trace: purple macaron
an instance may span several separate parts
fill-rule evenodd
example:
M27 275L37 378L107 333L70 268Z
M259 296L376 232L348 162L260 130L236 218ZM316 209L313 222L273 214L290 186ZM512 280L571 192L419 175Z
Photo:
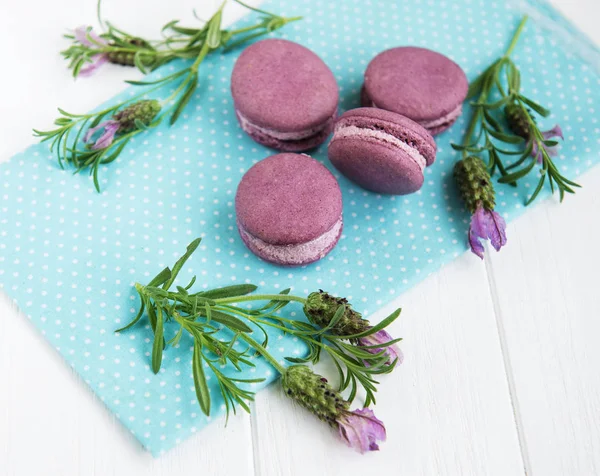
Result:
M345 176L365 189L384 194L402 195L412 193L420 189L424 181L424 169L434 162L437 148L434 139L427 130L415 122L399 114L377 108L359 108L345 112L337 121L332 139L328 148L328 156L333 165Z
M439 134L450 127L462 113L462 104L468 92L468 81L462 69L454 62L442 54L427 49L415 47L397 47L385 51L376 56L369 64L365 73L364 84L361 93L361 102L363 106L380 108L401 114L419 123L433 135Z
M322 258L334 248L340 238L343 228L341 191L335 178L322 164L305 154L281 153L262 160L249 169L242 179L238 187L235 203L238 229L243 241L252 252L266 261L285 266L297 266L309 264Z
M234 66L231 81L231 90L238 119L243 130L258 143L281 151L296 152L312 149L323 143L331 132L336 118L339 96L337 83L332 72L318 56L308 49L296 43L281 39L266 39L253 44L245 49Z

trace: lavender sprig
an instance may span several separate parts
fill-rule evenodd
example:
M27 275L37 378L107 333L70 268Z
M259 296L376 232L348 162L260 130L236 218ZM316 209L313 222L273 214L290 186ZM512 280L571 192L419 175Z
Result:
M239 0L233 0L248 9L261 14L260 20L255 25L233 30L210 29L215 17L198 27L181 26L179 20L170 21L161 28L162 38L158 40L145 39L125 31L109 22L102 20L100 13L100 0L98 4L98 18L101 25L105 26L105 31L99 34L95 33L91 27L77 27L74 32L63 35L72 44L60 53L66 59L74 77L88 76L97 70L104 63L135 67L145 75L159 67L176 59L193 59L199 56L205 43L211 40L213 48L219 46L229 49L282 27L286 24L300 19L301 17L286 18L270 12L249 6ZM224 3L216 13L219 25ZM219 33L218 44L215 33Z
M468 238L471 251L483 260L484 254L484 248L480 240L489 240L496 251L500 251L501 247L507 244L506 229L506 224L503 218L495 211L495 193L489 172L485 164L478 156L469 156L455 163L454 176L459 188L460 194L467 208L472 215L469 229Z
M375 376L391 372L401 359L401 354L396 345L401 339L393 339L383 330L400 315L400 309L373 327L343 299L334 297L321 291L311 294L306 298L290 295L287 289L279 294L251 294L258 288L250 283L197 292L190 291L196 281L195 276L186 287L176 286L176 290L171 289L179 272L200 244L199 238L190 244L185 253L172 268L166 268L146 285L135 284L141 300L139 312L131 322L116 332L126 331L146 317L154 335L151 364L155 374L160 370L165 349L178 343L185 332L194 340L192 367L198 401L203 413L210 414L210 398L204 368L208 367L216 377L228 413L239 405L249 412L247 401L253 399L253 393L242 386L261 381L231 378L222 373L219 366L229 363L237 370L254 366L252 356L261 355L282 375L287 371L268 351L268 327L282 331L303 341L309 348L308 356L304 359L287 356L286 360L295 364L318 363L323 352L330 356L340 375L339 391L350 389L348 402L354 401L360 386L365 392L365 407L374 402L378 383ZM309 322L280 316L279 311L292 302L301 303ZM171 325L178 325L178 331L170 341L165 340L165 328ZM251 309L239 307L241 303L267 301L262 307ZM224 339L214 334L223 329L230 331ZM239 342L244 344L244 350L238 351L235 346Z
M533 193L526 202L527 206L534 201L542 189L547 179L553 193L556 186L562 202L565 193L574 193L573 188L579 185L563 176L551 157L555 154L558 143L554 138L563 136L559 126L545 132L540 129L536 121L535 114L544 117L550 116L550 111L526 96L521 91L521 73L510 57L528 20L526 15L522 20L505 54L491 65L477 78L471 83L467 99L474 99L472 116L461 145L452 144L453 148L462 152L463 159L470 155L488 154L488 167L492 176L497 169L501 176L499 182L515 186L519 180L527 175L540 163L540 178ZM514 163L507 166L503 163L502 156L517 157ZM512 151L499 147L497 143L502 143ZM493 93L497 94L501 99L492 99Z
M125 48L130 53L134 51L133 62L141 70L145 72L177 57L195 59L191 64L165 77L152 81L126 81L130 84L144 87L143 91L122 103L92 114L73 114L58 108L61 115L55 122L57 128L47 131L34 130L34 134L43 141L51 141L51 151L56 153L61 168L66 163L75 167L75 173L88 169L93 178L95 188L100 193L99 168L117 159L132 138L145 131L156 127L166 119L173 125L191 100L198 85L199 69L206 56L217 49L231 46L231 40L236 39L235 43L247 41L270 32L300 18L285 18L260 10L266 17L257 25L236 30L221 30L221 24L224 2L219 9L201 29L180 28L175 21L166 25L177 34L166 39L165 46L172 56L160 56L155 46L150 42L130 35L109 25L109 33L96 35L89 29L79 29L73 37L75 44L68 51L67 57L71 59L74 75L90 74L103 64ZM149 95L166 86L172 86L174 91L164 100L148 100ZM178 49L172 45L183 41L186 45ZM101 132L100 136L93 140L96 133ZM151 64L144 58L152 58Z

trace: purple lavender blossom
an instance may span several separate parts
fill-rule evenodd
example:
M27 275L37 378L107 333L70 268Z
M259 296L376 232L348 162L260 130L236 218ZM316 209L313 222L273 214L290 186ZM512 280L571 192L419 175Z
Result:
M351 412L347 412L338 419L339 431L340 437L352 448L362 453L380 450L377 441L386 441L386 431L383 422L376 418L372 410L368 408L364 408Z
M338 431L341 438L351 447L363 453L369 451L379 450L378 441L384 442L386 438L386 431L383 422L376 418L372 410L368 408L350 411L350 403L343 398L339 391L335 389L321 376L315 373L309 367L302 365L292 365L286 369L282 375L281 382L284 394L293 400Z
M87 47L96 47L109 44L108 42L96 34L91 28L85 26L81 26L76 29L74 34L76 41ZM92 63L80 69L79 75L86 77L91 75L101 66L108 61L108 57L106 53L102 53L91 56Z
M503 218L495 211L486 209L480 203L472 217L469 232L469 242L472 252L483 259L484 255L484 248L479 239L488 239L497 252L507 243L506 232L506 224Z
M558 124L555 127L547 131L542 132L542 135L545 140L553 139L558 137L564 140L564 136L561 128ZM538 147L537 141L533 141L533 146L531 156L536 158L537 162L541 164L543 161L543 155L542 151ZM553 157L558 154L558 146L549 147L544 144L543 147L545 149L549 156Z
M120 122L113 120L109 120L102 122L95 127L88 129L84 137L84 142L89 142L93 135L99 130L103 130L103 132L99 138L95 142L92 147L93 151L94 150L102 149L108 147L112 144L115 135L118 131L121 126Z
M375 333L358 339L358 344L361 346L366 346L370 347L388 343L389 341L393 340L392 336L386 331L383 329ZM383 351L388 358L387 365L389 365L397 359L397 363L401 364L404 358L403 354L396 344L391 344L393 345L382 347L375 347L364 349L373 354L377 354Z

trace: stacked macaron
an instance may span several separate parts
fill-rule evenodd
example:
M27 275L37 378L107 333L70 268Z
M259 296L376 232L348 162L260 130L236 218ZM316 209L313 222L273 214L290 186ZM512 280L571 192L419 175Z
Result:
M331 71L317 55L301 45L282 39L265 39L246 48L237 61L232 72L231 89L237 117L242 128L252 139L266 146L282 151L296 152L309 150L323 143L332 131L336 117L339 97L337 83Z
M457 64L440 54L423 48L405 47L390 49L376 56L367 67L361 94L362 108L350 110L337 119L338 89L334 76L322 60L307 48L286 40L268 39L249 46L236 62L232 75L231 88L237 118L243 130L256 142L284 152L306 151L322 144L333 130L328 152L331 163L346 177L365 189L379 193L402 195L417 192L423 185L425 168L434 163L437 147L432 136L449 128L460 116L468 85L465 75ZM240 182L235 201L238 229L242 240L251 251L264 260L283 266L306 265L322 258L334 248L342 234L343 224L341 191L335 178L322 164L304 154L284 153L269 157L251 167Z
M345 176L364 188L378 193L402 195L412 193L420 189L424 181L424 169L435 161L436 145L432 137L425 128L404 116L389 111L370 108L358 108L344 113L337 122L333 137L328 149L329 160Z
M468 89L468 81L462 69L450 59L441 54L424 48L412 47L397 47L385 51L376 56L369 64L365 72L364 83L361 93L362 106L379 108L401 114L420 124L434 136L448 129L462 113L462 104L466 97Z

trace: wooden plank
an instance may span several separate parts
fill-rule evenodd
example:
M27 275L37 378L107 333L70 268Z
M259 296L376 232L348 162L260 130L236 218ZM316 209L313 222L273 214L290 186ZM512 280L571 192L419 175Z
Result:
M544 475L585 475L600 474L600 373L598 369L600 350L597 339L600 332L600 299L598 271L600 252L598 241L600 234L600 197L597 192L600 186L600 170L594 170L581 180L584 186L575 197L567 197L563 205L553 202L539 206L509 226L509 245L499 254L491 255L491 275L494 285L500 329L512 375L522 436L528 450L530 473Z
M262 475L321 474L370 474L374 467L391 469L396 474L425 475L439 474L508 475L524 474L523 463L519 447L485 268L475 257L465 255L403 296L399 302L405 309L393 333L407 338L402 347L406 355L405 364L392 375L384 377L375 413L387 424L388 442L382 445L380 454L363 456L347 448L322 423L302 409L295 407L275 386L258 396L253 421L253 427L257 472ZM377 315L382 317L389 308Z

